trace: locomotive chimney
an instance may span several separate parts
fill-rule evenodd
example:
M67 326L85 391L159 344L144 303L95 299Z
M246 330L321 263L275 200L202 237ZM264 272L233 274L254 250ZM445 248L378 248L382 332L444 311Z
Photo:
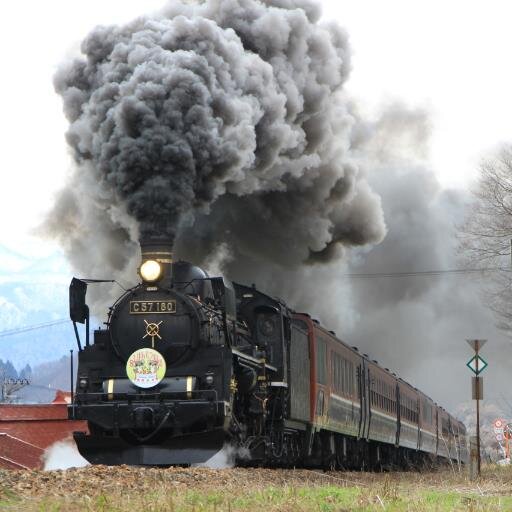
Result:
M169 239L161 237L149 237L141 240L140 244L141 248L141 264L139 268L139 273L144 282L150 284L154 283L166 287L170 287L172 279L172 243Z

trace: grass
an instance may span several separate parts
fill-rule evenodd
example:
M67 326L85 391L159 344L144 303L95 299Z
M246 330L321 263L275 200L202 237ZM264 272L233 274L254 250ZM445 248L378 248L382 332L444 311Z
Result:
M360 473L331 473L325 475L326 483L316 484L270 486L266 485L244 488L228 485L218 488L180 489L164 484L155 484L151 490L121 490L105 494L94 489L71 496L55 496L49 495L29 496L18 494L0 487L0 511L52 512L125 512L236 512L240 511L293 512L398 511L468 511L472 512L489 511L512 511L512 468L490 466L485 468L482 476L477 482L469 482L465 474L446 471L427 473L394 473L382 474Z
M156 492L146 496L121 495L108 497L101 495L95 498L69 499L52 497L32 500L11 498L0 503L1 510L24 511L72 512L77 511L112 512L140 510L150 512L254 511L258 510L273 511L311 511L326 512L387 510L392 511L421 511L425 510L446 511L463 511L512 510L512 497L487 497L474 494L462 495L452 492L423 492L419 490L413 493L399 493L391 499L380 495L378 490L366 490L326 486L315 488L286 488L282 489L270 488L254 493L250 492L243 496L231 496L218 493L198 493L189 491L181 495Z
M392 498L387 498L372 490L326 486L317 488L288 488L280 489L270 488L243 496L228 496L213 492L209 494L190 492L180 495L176 495L159 492L146 496L99 496L94 499L88 498L73 500L62 498L46 498L39 500L22 500L10 499L0 503L0 510L22 511L61 512L87 511L96 512L144 511L150 512L257 511L261 510L287 512L313 511L321 512L364 511L474 511L500 510L507 511L512 509L512 497L490 497L474 495L462 495L451 492L417 492L410 494L399 494Z

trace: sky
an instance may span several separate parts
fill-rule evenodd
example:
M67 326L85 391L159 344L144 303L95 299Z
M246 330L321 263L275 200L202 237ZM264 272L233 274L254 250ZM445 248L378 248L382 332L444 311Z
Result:
M412 107L418 106L426 108L430 113L432 125L431 162L442 184L449 186L466 186L474 178L479 161L491 150L510 139L512 69L507 64L512 41L509 21L512 13L512 3L504 1L444 1L392 0L384 2L365 0L340 2L325 2L325 17L337 19L348 30L354 51L353 72L349 86L350 91L361 99L361 104L373 107L397 98Z
M512 86L512 68L508 65L512 34L509 28L512 4L501 0L471 1L358 0L324 1L324 18L337 20L349 33L353 51L353 70L347 88L370 114L385 103L399 100L411 107L427 108L432 122L431 164L445 186L468 186L482 157L499 144L508 140L512 106L509 97ZM52 78L59 63L77 51L80 41L94 25L125 22L142 13L158 9L164 0L90 0L83 2L72 0L53 0L49 2L27 0L23 2L3 2L2 7L4 23L0 35L0 56L4 77L0 84L1 139L0 164L2 183L0 190L0 243L21 253L47 253L55 250L55 245L41 242L30 234L53 201L53 195L65 179L69 161L63 136L66 128L60 100L53 90Z
M349 33L353 55L351 76L346 88L367 116L375 116L384 105L399 101L412 108L426 109L432 126L429 162L443 187L469 188L476 176L479 161L501 144L510 140L512 69L509 65L512 33L508 27L512 15L512 3L498 0L478 1L360 0L324 1L324 19L338 21ZM67 124L62 113L61 101L53 89L52 78L59 64L78 52L81 39L97 24L123 23L138 15L156 10L165 4L165 0L89 0L83 3L72 0L53 0L44 3L34 0L3 2L2 17L5 21L0 32L0 60L3 72L0 82L0 139L2 143L0 153L0 246L14 251L24 259L43 258L59 252L56 244L33 235L53 201L54 195L64 183L70 162L64 138Z
M432 124L431 163L442 184L448 186L467 187L474 177L480 159L509 137L509 121L512 117L512 103L508 100L512 85L512 68L507 65L512 34L508 21L512 14L512 3L497 0L485 1L453 2L406 0L360 0L324 1L324 18L335 20L347 29L353 50L352 73L347 88L369 116L386 103L398 100L413 108L420 107L428 110ZM64 136L66 125L62 112L60 99L53 90L52 78L60 62L77 52L80 41L95 24L123 23L142 13L158 9L164 0L89 0L83 3L72 0L55 0L43 3L33 0L22 2L5 2L2 7L4 23L0 36L0 57L4 73L0 83L1 139L0 164L2 183L0 190L0 243L23 254L48 253L56 250L55 246L30 235L52 203L54 194L65 180L69 162Z

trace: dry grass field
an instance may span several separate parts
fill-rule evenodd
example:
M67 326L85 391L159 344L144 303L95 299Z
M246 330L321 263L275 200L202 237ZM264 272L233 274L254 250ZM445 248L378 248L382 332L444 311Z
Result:
M478 481L470 482L465 471L458 472L456 468L422 473L411 472L381 473L328 472L297 470L176 468L166 469L96 466L64 471L0 471L0 510L11 511L113 512L122 511L138 512L267 511L304 511L327 512L362 511L512 511L512 467L484 466L482 477Z

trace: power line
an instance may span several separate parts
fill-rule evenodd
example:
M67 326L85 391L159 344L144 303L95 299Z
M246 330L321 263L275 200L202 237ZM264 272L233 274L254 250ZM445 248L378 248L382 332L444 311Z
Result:
M491 272L510 272L511 268L497 268L464 269L431 270L426 271L396 272L362 273L353 273L343 274L342 277L347 278L382 278L405 277L428 276L437 276L449 274L455 275L472 274Z
M512 272L511 268L490 267L488 268L466 269L448 269L444 270L440 269L436 270L400 272L355 273L342 274L341 278L358 279L387 278L404 277L437 276L450 274L454 275L475 274L489 272ZM69 322L69 319L60 319L51 322L43 323L4 331L0 331L0 338L50 327L63 324Z
M0 338L18 334L31 331L50 327L63 324L69 322L69 319L61 319L50 322L33 325L23 327L19 328L2 331L0 331Z

